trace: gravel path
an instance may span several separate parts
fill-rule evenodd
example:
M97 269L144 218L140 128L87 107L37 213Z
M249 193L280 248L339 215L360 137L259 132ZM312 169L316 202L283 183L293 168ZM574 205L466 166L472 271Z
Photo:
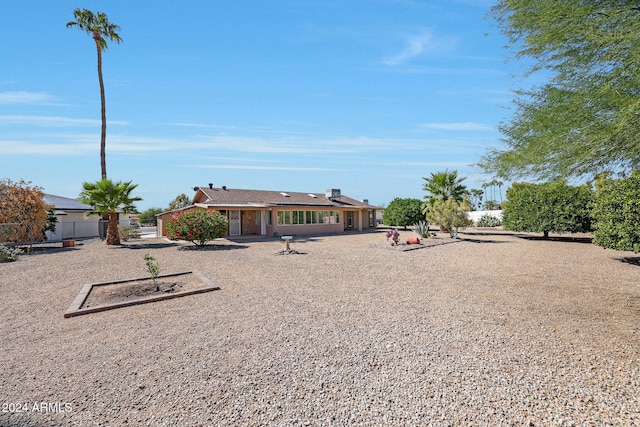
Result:
M138 240L114 248L94 241L75 248L22 256L17 263L0 264L0 426L110 425L167 425L393 426L524 425L547 426L640 426L640 255L606 250L578 241L541 241L490 229L467 229L459 242L409 251L396 251L377 246L385 240L384 232L294 239L290 246L303 254L275 255L285 246L281 240L220 241L204 252L160 239ZM223 289L214 292L65 319L63 315L84 284L145 276L143 256L148 252L160 261L161 274L197 269ZM414 233L402 232L401 239Z

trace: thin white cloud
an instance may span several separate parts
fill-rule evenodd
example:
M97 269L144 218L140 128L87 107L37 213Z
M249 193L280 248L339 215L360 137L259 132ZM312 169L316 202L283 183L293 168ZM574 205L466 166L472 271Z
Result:
M45 127L58 127L81 126L100 126L101 120L76 118L53 116L18 115L0 115L0 126L5 125L25 125ZM109 121L108 125L125 125L129 123L122 121Z
M48 105L56 102L56 98L46 93L42 92L11 91L0 92L0 104L43 104Z
M423 55L427 53L431 53L440 51L449 50L455 45L456 40L448 37L435 37L430 30L423 30L418 33L413 35L407 36L405 40L405 45L399 53L382 58L385 65L394 66L403 64L415 58Z
M386 151L398 146L391 141L380 139L361 137L351 138L285 139L236 136L198 137L188 138L158 138L134 136L119 134L107 134L107 153L127 154L180 151L198 151L204 155L213 152L267 154L342 155L374 151ZM49 132L40 134L31 134L26 138L0 140L0 154L18 154L23 153L46 155L85 155L88 151L93 152L99 141L99 133L58 133Z
M97 152L98 143L89 144L49 143L38 143L19 141L5 140L7 141L0 141L0 155L26 155L77 156L82 156L91 153Z
M483 131L494 130L494 127L474 122L463 122L461 123L426 123L421 125L422 127L430 129L442 130L461 131Z
M247 165L230 165L226 164L222 165L218 164L216 165L188 165L189 168L214 169L246 170L259 170L282 171L337 171L338 169L331 168L313 167L287 166L269 166Z

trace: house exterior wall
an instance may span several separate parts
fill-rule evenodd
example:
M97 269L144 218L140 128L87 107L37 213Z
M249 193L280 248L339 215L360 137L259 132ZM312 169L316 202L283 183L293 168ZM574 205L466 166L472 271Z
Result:
M47 240L52 242L61 241L65 239L94 238L99 236L98 225L99 217L95 216L90 217L86 217L84 213L80 212L72 212L65 215L57 215L57 220L55 233L48 231L46 232Z
M241 235L265 235L269 236L280 235L309 235L332 234L344 232L347 228L347 210L338 208L301 206L288 206L260 209L251 208L241 209L236 207L228 209L209 209L219 211L228 218L230 210L240 210L241 225ZM369 210L351 210L354 220L352 230L358 230L369 229ZM165 213L157 216L157 227L159 236L167 236L167 230L166 225L172 213ZM266 225L262 234L262 220ZM201 209L197 207L192 207L186 210ZM333 212L335 215L327 215L326 212ZM298 220L294 219L293 215L298 215ZM317 223L308 223L309 219ZM373 229L377 225L374 220ZM375 210L372 211L375 219Z

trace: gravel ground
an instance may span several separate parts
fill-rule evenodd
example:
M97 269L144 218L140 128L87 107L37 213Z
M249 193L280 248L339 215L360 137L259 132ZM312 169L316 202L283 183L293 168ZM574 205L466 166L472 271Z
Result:
M384 232L294 239L290 246L303 254L276 255L285 245L279 239L220 241L203 251L160 239L137 240L114 248L92 241L78 247L40 252L0 266L0 405L0 426L100 425L203 426L224 425L503 426L640 426L640 255L601 249L583 241L542 241L493 229L466 229L459 242L410 251L386 250ZM218 291L66 319L62 316L84 284L145 276L144 254L149 253L160 261L161 274L198 269L222 289ZM401 239L414 234L403 231Z

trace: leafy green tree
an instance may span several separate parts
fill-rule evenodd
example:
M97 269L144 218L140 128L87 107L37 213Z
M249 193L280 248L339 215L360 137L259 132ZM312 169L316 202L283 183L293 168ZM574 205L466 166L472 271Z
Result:
M514 183L508 191L502 222L504 229L521 232L542 232L545 238L549 237L549 232L560 233L566 233L587 232L591 230L591 218L590 205L593 195L591 188L587 185L576 187L569 186L563 182L558 181L542 184Z
M629 177L620 179L603 179L597 189L592 212L594 219L594 243L599 246L617 250L640 252L640 202L640 172L634 171Z
M419 199L411 198L394 198L385 209L383 213L383 223L386 225L403 226L406 231L407 226L413 225L424 219L424 216L421 211L421 202Z
M535 177L544 180L573 176L579 177L609 170L627 172L640 167L640 147L637 125L640 121L640 105L638 98L640 87L640 7L637 1L604 0L600 1L582 0L549 1L545 0L498 0L491 13L513 47L516 58L528 57L534 60L531 75L542 69L549 78L545 84L516 92L514 116L501 127L506 148L490 151L479 164L488 172L507 178Z
M91 10L76 8L74 11L74 17L75 21L69 21L66 25L67 28L72 27L76 27L90 35L94 39L97 52L97 63L101 102L101 118L102 122L101 135L100 155L101 163L101 174L103 180L107 179L106 164L106 105L104 85L102 71L102 51L107 49L108 47L105 37L119 44L122 40L118 33L120 31L120 27L110 22L106 14L101 12L93 13Z
M138 220L141 224L157 224L157 220L156 215L162 213L164 210L160 208L154 207L153 207L146 210L142 213L139 215Z
M424 183L422 189L428 193L424 198L428 200L428 204L431 205L438 199L446 200L450 198L454 199L457 202L461 202L467 193L466 186L462 185L462 182L467 178L463 177L458 177L458 172L455 170L450 172L446 170L442 172L433 173L428 177L423 177Z
M458 228L465 227L472 224L467 215L467 213L471 210L471 206L465 198L461 203L452 198L448 199L437 199L430 208L427 213L427 219L433 223L440 225L440 231L450 232L453 236L457 235Z
M170 217L167 223L168 238L172 240L184 240L192 242L197 246L204 246L209 241L226 236L228 224L228 219L217 211L206 209L192 209L194 210L181 211L173 213Z
M191 200L190 199L186 194L183 193L179 195L169 204L168 209L170 211L184 208L190 205L191 204Z
M117 182L115 183L108 179L104 179L94 183L87 182L83 183L83 190L80 194L79 200L83 203L91 205L94 209L94 213L101 216L108 215L108 223L106 245L117 245L121 244L118 229L117 210L119 209L124 213L136 212L135 202L143 199L131 196L132 191L138 186L130 182Z

